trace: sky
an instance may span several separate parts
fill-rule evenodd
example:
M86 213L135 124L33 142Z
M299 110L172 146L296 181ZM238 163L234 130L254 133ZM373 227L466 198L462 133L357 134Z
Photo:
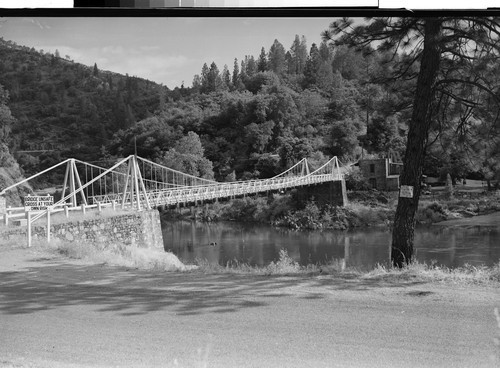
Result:
M202 64L215 62L221 72L226 64L232 74L235 57L240 62L247 55L252 55L257 59L263 46L267 53L276 38L288 51L296 35L306 37L308 50L313 43L321 43L321 31L326 30L334 18L281 18L247 18L243 17L233 18L221 17L209 18L195 17L191 18L171 17L141 18L105 17L37 17L10 17L0 19L0 36L21 45L53 53L58 50L61 57L69 55L72 60L90 66L96 63L99 69L145 78L164 85L171 89L184 83L185 88L191 86L195 74L201 74Z

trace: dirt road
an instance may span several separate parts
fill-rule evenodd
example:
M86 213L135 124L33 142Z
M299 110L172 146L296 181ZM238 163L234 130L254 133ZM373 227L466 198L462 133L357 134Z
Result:
M194 273L157 273L98 265L45 256L32 249L0 249L0 366L25 367L330 367L499 367L499 350L492 341L499 333L493 312L494 307L500 307L500 291L493 288L414 283L391 283L336 278L332 276L277 277L220 275L206 275Z

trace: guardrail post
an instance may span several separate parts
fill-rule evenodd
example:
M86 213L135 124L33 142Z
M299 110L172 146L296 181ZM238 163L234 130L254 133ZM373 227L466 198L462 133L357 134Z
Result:
M28 247L31 247L32 240L31 233L31 215L30 211L26 211L27 223L27 233Z
M51 225L50 218L50 208L51 207L47 208L47 228L46 232L47 238L47 243L50 243L51 236L50 231L50 223Z
M69 218L69 209L67 205L64 206L65 217L68 218Z
M81 204L82 213L85 215L86 213L86 207L84 203Z
M113 211L116 211L116 201L114 200L112 200L112 207Z
M4 222L5 226L8 226L8 220L11 210L10 211L11 206L9 206L8 209L6 209L4 216Z
M102 206L101 202L99 202L97 203L98 207L98 211L99 213L102 212Z

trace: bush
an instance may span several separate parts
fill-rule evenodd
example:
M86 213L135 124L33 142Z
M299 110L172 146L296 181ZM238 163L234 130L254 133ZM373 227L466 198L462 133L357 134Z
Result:
M296 273L301 270L301 266L290 257L285 249L281 249L279 252L279 260L276 262L271 262L266 268L266 274L272 275L273 274L281 274Z
M323 227L320 218L321 212L317 205L313 202L307 202L305 208L301 210L293 212L289 211L283 216L274 221L274 226L282 226L287 227L298 230L299 229L304 229L311 230L320 229Z
M345 175L346 189L354 191L363 191L370 190L371 186L365 177L361 173L358 167L351 167Z
M423 208L418 208L416 215L416 221L419 223L426 224L439 222L447 219L447 213L445 207L437 202L434 202Z

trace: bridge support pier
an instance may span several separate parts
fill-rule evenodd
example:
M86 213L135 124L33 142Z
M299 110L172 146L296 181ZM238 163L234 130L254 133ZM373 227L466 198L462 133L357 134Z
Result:
M297 188L297 194L299 201L309 201L313 200L318 204L322 205L329 204L339 206L345 206L348 202L345 180L341 180L339 181L334 181L311 185Z

